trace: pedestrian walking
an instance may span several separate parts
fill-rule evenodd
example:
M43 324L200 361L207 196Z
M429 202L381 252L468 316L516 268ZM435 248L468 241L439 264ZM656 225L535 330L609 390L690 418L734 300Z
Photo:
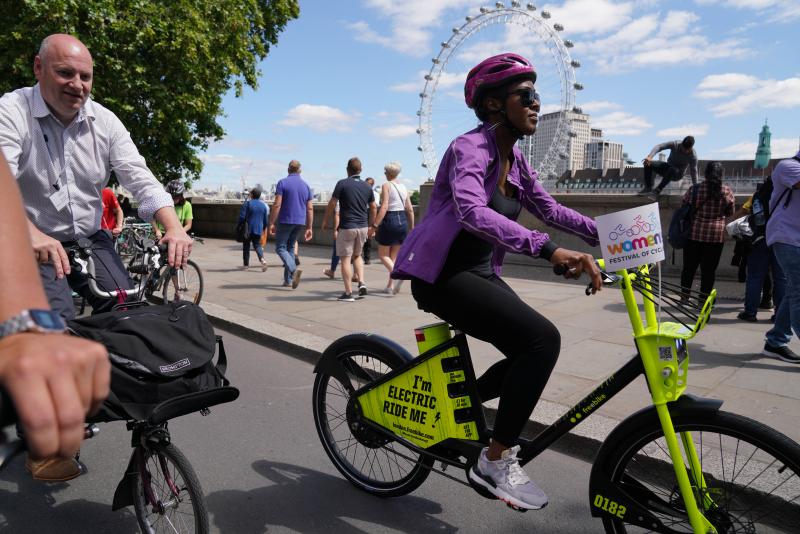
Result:
M397 178L401 171L401 165L396 162L391 162L384 166L386 181L382 186L380 193L380 207L375 221L376 233L376 240L378 244L378 255L381 262L391 275L400 248L409 230L414 228L414 215L409 193L403 183L398 183ZM395 294L401 286L401 280L394 283L390 275L384 293Z
M362 297L367 295L367 287L364 281L362 251L364 242L374 234L374 223L376 212L374 193L371 187L360 178L362 167L360 159L356 157L349 159L347 166L348 177L337 183L327 207L322 225L324 231L327 227L327 223L332 218L337 202L339 203L339 225L336 239L337 253L340 258L344 292L337 300L343 301L353 301L352 288L353 272L358 282L358 294Z
M262 202L260 199L262 192L259 187L253 187L250 192L250 199L242 204L238 221L238 224L247 223L247 230L243 243L243 265L239 268L246 271L249 267L250 251L251 246L255 251L261 265L262 272L267 271L267 264L263 256L263 249L261 245L262 234L268 228L268 215L269 209L266 203Z
M788 347L792 331L800 338L800 200L792 198L793 192L800 187L800 150L794 157L780 162L772 172L773 190L769 204L769 217L766 228L767 244L771 248L786 279L785 293L776 312L774 328L767 332L763 353L791 363L800 363L800 357Z
M694 195L694 189L697 188L695 212L689 239L686 243L683 252L683 265L681 275L681 285L685 295L691 289L696 271L699 265L701 272L701 283L700 290L703 295L709 295L714 286L715 275L721 256L725 238L725 218L733 214L735 201L732 190L722 183L723 169L721 162L714 161L708 163L705 169L705 181L688 189L683 198L683 204L690 204Z
M294 289L298 287L302 271L296 267L298 258L296 248L298 235L304 230L304 240L309 241L312 237L313 215L313 209L311 189L301 176L301 165L299 161L293 159L288 166L288 175L279 181L276 187L276 194L270 221L270 234L275 236L276 246L276 252L284 265L283 286Z
M643 160L645 186L638 194L643 195L653 193L658 196L671 181L680 181L684 176L688 166L693 186L697 183L698 167L698 161L696 152L693 147L695 143L694 137L687 136L681 141L675 140L656 145ZM653 156L664 150L669 150L670 152L666 162L662 161L653 161ZM653 190L653 173L662 176L662 182Z

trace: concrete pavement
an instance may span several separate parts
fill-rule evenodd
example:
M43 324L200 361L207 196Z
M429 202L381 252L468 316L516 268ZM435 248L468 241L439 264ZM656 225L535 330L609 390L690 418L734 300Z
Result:
M357 330L381 334L396 341L413 353L417 352L412 329L436 321L433 316L418 310L406 283L398 296L382 294L388 277L385 268L376 260L365 268L365 278L371 293L366 297L351 303L335 301L344 288L338 270L333 281L321 274L330 259L330 247L301 246L302 284L295 290L282 287L282 266L270 240L265 255L270 268L264 273L256 266L241 272L241 245L231 241L211 239L195 246L192 257L202 267L206 283L202 306L216 323L248 337L258 339L279 350L314 361L333 340ZM548 268L510 267L503 276L525 301L555 323L562 333L562 350L557 366L531 419L545 425L555 420L635 354L629 321L619 291L610 287L590 298L583 294L584 283L559 281ZM736 319L744 289L743 284L720 283L721 297L711 322L689 345L690 361L689 392L726 401L723 409L764 422L800 442L800 367L761 355L764 334L770 327L769 312L760 312L758 323L745 323ZM648 393L642 376L575 430L577 434L600 441L618 422L648 403ZM470 338L470 348L477 374L482 372L502 355L490 345ZM790 347L800 353L800 345L795 338ZM251 265L257 265L257 258L251 252Z

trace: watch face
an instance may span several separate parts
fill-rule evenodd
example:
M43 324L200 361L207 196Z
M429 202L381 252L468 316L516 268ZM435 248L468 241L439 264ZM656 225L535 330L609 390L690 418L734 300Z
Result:
M30 317L36 324L45 329L56 330L65 330L65 324L62 318L56 312L45 310L29 310Z

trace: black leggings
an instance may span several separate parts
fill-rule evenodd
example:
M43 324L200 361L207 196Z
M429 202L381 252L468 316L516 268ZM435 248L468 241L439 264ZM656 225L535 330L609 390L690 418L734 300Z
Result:
M485 278L470 272L462 272L447 276L443 276L433 285L413 278L411 285L412 293L420 308L434 314L470 336L491 343L507 358L492 365L477 381L479 395L482 402L500 397L493 435L494 440L506 446L514 446L538 401L555 365L560 351L560 333L551 322L523 302L503 280L496 276Z
M684 246L683 259L684 262L681 274L681 285L684 291L691 289L697 268L700 267L701 275L701 283L700 290L704 295L708 295L714 287L715 281L715 275L721 256L724 243L712 243L688 240Z

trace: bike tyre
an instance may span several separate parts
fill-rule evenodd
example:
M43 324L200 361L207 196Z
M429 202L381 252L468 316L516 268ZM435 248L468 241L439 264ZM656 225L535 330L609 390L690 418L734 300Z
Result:
M190 292L193 297L187 300L195 305L199 304L202 298L204 286L204 282L202 272L199 266L192 260L188 260L186 267L182 269L184 272L187 280L191 279L196 281L191 284L194 286ZM164 304L173 303L175 299L169 299L170 288L174 290L174 284L169 275L170 269L167 265L166 269L161 270L162 278L161 282L162 296L162 300ZM180 274L178 278L180 281Z
M672 416L675 432L691 431L697 449L699 434L702 442L719 444L720 452L723 448L723 437L736 441L735 453L745 456L754 446L792 472L783 478L783 490L794 498L794 504L790 501L781 510L790 518L784 530L767 530L771 532L795 532L800 514L799 494L795 488L800 488L800 445L774 429L746 417L722 411ZM636 477L631 467L636 455L655 440L661 440L666 451L662 428L656 416L636 431L628 434L606 459L605 472L610 473L613 483L619 483L624 476L648 487L653 485ZM749 520L730 511L732 501L742 490L735 491L721 499L716 496L727 490L722 487L712 485L720 479L708 471L716 468L713 457L706 462L707 468L703 468L704 477L709 487L713 488L715 502L723 501L726 508L718 522L733 519L746 530L720 529L719 525L715 525L718 532L753 532L744 526ZM606 534L618 534L632 532L652 532L639 526L627 524L622 520L602 516ZM672 492L676 491L677 485L672 464L669 463L663 472L673 485ZM678 530L672 528L667 532L693 532L687 520ZM747 503L751 510L754 499L764 494L752 489ZM725 451L720 457L725 456L732 471L736 471L736 462L730 459L730 451ZM733 480L744 472L746 466L759 451L754 450ZM725 480L725 460L721 460L722 478L732 487L731 481ZM775 520L775 514L765 514L764 519ZM714 434L713 439L703 439L702 434ZM731 448L732 440L724 442ZM713 524L715 519L706 514ZM708 454L704 452L703 456L708 460ZM652 476L652 468L647 476ZM776 496L770 500L780 499ZM645 452L644 456L652 457Z
M209 534L209 520L202 488L194 470L182 452L172 443L156 443L141 452L146 464L142 470L136 465L136 479L133 485L133 494L134 509L140 529L145 534L172 533L177 530L179 534ZM163 483L161 490L153 489L160 499L170 491L163 474L161 461L165 462L170 468L173 480L180 489L179 496L185 492L191 504L191 515L194 520L194 525L185 524L185 520L188 512L177 511L171 522L164 520L164 514L149 511L140 472L150 472L152 477L151 487L157 483L152 471L158 473L158 481ZM176 475L180 476L183 481L182 486ZM155 464L150 460L155 459Z
M431 457L414 452L393 441L389 441L380 447L372 448L364 445L353 436L347 423L345 410L334 416L333 421L338 421L335 428L331 428L331 407L327 405L328 388L334 381L338 386L337 395L343 398L340 402L346 403L350 396L348 389L331 375L321 371L316 374L313 391L313 407L315 426L326 453L339 472L349 481L359 489L380 497L393 497L407 494L415 490L427 479L434 461ZM366 370L359 366L362 375L381 375L406 363L396 352L374 340L360 344L350 344L341 348L336 355L337 361L366 361L373 359L381 363L386 368ZM369 467L371 473L362 471L369 459L368 450L382 451L387 461L386 470L392 474L393 469L402 470L401 461L408 465L408 472L393 480L378 480L373 468L377 463L382 475L386 473L377 461L379 452L375 453ZM332 433L338 429L342 429L342 434L348 436L349 443L344 452L339 448L336 437ZM402 447L404 455L416 459L413 463L402 457L392 447ZM364 462L355 461L360 452L364 454ZM365 380L354 389L365 386L370 382ZM347 457L352 452L352 460Z

